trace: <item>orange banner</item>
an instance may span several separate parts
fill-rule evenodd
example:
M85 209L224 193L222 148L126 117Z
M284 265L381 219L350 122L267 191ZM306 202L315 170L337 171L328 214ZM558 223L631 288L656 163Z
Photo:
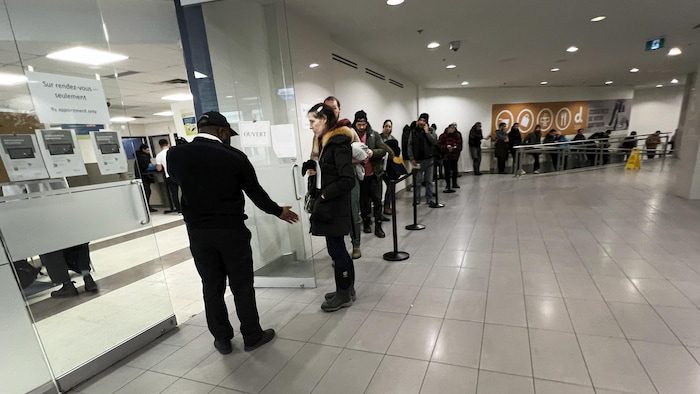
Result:
M515 104L496 104L492 106L492 120L493 130L498 129L498 124L503 122L507 124L508 130L515 122L519 123L521 133L528 133L534 130L535 126L539 124L542 128L543 134L552 129L557 129L563 134L575 134L579 128L586 128L589 114L589 103L584 101L576 102L523 103Z

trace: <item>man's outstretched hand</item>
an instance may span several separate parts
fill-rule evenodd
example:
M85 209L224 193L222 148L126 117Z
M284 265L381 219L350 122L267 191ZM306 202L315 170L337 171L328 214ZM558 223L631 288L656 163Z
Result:
M282 214L278 217L282 220L286 222L291 224L295 223L299 221L298 215L291 210L291 206L284 206L283 209Z

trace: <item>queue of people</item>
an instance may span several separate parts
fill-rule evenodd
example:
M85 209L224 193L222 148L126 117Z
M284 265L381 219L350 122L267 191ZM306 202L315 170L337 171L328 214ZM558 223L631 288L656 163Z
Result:
M447 193L459 188L457 163L463 148L463 138L454 122L438 137L434 126L429 126L429 114L423 113L410 125L405 125L401 146L392 135L393 122L385 119L381 132L374 131L364 110L356 111L353 122L340 117L340 101L333 96L311 107L307 115L313 138L310 160L304 163L302 170L309 178L309 189L305 208L310 214L311 234L324 237L334 272L335 290L326 294L320 308L326 312L333 312L352 306L356 300L354 260L361 257L361 232L384 238L382 222L388 220L384 215L392 213L387 203L391 196L386 193L382 202L382 181L389 182L385 175L402 155L416 171L419 200L423 186L427 203L433 202L433 176L437 166L443 164ZM182 192L181 207L187 229L195 265L202 280L207 326L214 339L214 347L222 354L231 353L233 332L224 298L227 282L232 291L246 351L252 351L275 338L275 330L261 328L256 304L250 230L245 225L245 193L259 209L290 224L296 223L300 217L287 206L281 206L274 202L258 182L254 167L243 152L231 146L231 138L237 135L224 116L217 112L207 112L198 121L199 133L191 143L168 149L166 154L168 177ZM542 129L538 126L524 138L517 123L508 131L502 122L494 136L484 136L478 121L469 131L468 144L476 176L480 175L481 142L490 139L495 142L499 173L504 173L508 157L515 159L518 145L539 145L542 141ZM557 130L550 130L544 138L545 143L567 144L568 140ZM656 147L660 142L658 132L647 140L647 147ZM352 255L346 247L345 238L348 234L352 239ZM603 139L602 145L610 142L596 133L587 140ZM584 140L583 130L579 130L574 140ZM539 155L534 154L536 172L539 168ZM560 159L554 155L551 159L555 164ZM90 276L86 268L80 272Z

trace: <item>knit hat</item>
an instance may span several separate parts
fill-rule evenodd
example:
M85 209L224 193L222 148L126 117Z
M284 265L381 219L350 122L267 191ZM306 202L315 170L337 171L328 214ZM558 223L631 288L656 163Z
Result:
M424 119L427 123L429 120L429 114L425 113L422 113L419 117L418 119Z
M364 110L360 110L355 113L354 122L355 123L356 123L361 120L367 121L367 115L365 111Z

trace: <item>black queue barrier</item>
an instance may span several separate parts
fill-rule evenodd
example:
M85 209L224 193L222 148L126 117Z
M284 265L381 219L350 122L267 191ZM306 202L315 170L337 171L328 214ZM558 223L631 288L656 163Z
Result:
M421 186L417 184L417 173L418 171L414 169L412 173L411 173L413 185L413 224L405 226L405 228L412 231L425 230L426 226L417 222L417 217L418 195L419 189Z
M446 206L443 204L439 203L439 192L438 181L439 183L438 174L438 166L439 160L434 160L435 164L433 165L434 167L434 186L435 190L434 191L435 201L429 204L430 209L431 208L443 208Z
M393 243L393 251L388 252L383 255L383 259L389 261L402 261L406 260L410 257L409 253L398 250L397 226L396 213L396 196L395 194L396 184L408 178L412 174L407 174L395 180L391 180L387 179L387 184L390 190L390 194L392 214L391 213L393 235L392 233ZM415 203L414 205L414 214L415 212ZM415 215L414 217L414 223L415 221ZM414 197L415 199L415 192Z

